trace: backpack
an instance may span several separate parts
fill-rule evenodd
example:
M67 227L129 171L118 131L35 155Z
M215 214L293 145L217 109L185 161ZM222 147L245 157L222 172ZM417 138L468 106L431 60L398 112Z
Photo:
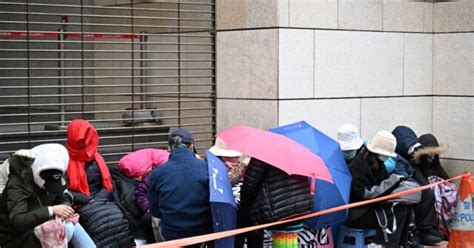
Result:
M452 221L454 211L456 206L457 192L457 188L455 184L447 181L434 186L435 200L435 207L437 215L436 220L437 226L437 230L441 233L449 237L449 227ZM431 183L442 181L445 179L435 176L430 176L427 180Z

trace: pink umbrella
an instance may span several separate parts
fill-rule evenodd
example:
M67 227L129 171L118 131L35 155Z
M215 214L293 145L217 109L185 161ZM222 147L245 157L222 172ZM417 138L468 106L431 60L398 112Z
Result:
M285 136L259 129L238 125L219 132L217 136L223 140L229 149L235 150L256 158L284 171L290 175L294 174L311 177L313 181L311 184L312 191L314 192L314 180L319 179L333 183L332 178L323 160L318 156L305 147Z

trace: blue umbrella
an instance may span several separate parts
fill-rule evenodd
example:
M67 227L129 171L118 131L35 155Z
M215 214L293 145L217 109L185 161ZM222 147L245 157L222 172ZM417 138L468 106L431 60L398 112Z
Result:
M217 232L231 230L236 228L237 212L237 206L232 191L231 183L228 175L226 166L221 162L222 161L207 150L207 156L209 175L209 184L211 208L214 232ZM215 248L222 248L233 247L234 243L234 236L221 239L215 241Z
M334 182L334 184L321 180L316 180L316 190L314 196L314 210L317 211L323 210L349 203L351 182L352 178L339 146L339 143L310 125L304 121L270 129L270 131L284 135L308 148L314 153L321 157L324 161ZM311 228L316 229L345 222L347 218L347 210L346 210L320 216L307 220L306 223Z

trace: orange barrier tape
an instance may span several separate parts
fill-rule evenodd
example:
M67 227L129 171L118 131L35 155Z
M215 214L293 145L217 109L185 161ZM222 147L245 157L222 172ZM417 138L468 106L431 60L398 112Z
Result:
M324 210L293 218L255 226L248 227L226 231L208 234L175 240L140 246L144 248L173 247L178 247L190 245L219 239L247 232L266 228L291 222L310 218L343 210L373 203L387 200L399 197L400 196L413 193L431 188L446 181L451 181L459 179L466 175L471 175L468 173L464 173L464 174L441 181L396 193L385 196L363 201L344 205Z

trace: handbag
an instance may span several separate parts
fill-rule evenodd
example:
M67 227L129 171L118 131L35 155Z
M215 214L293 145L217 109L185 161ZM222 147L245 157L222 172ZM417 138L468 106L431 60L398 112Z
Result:
M417 191L412 193L399 196L399 197L388 200L387 201L387 202L392 203L397 203L403 205L409 205L418 204L421 200L421 196L422 192L421 191ZM406 181L401 181L398 187L393 190L392 193L396 193L408 190L419 187L421 186L417 183L412 181L404 180Z

